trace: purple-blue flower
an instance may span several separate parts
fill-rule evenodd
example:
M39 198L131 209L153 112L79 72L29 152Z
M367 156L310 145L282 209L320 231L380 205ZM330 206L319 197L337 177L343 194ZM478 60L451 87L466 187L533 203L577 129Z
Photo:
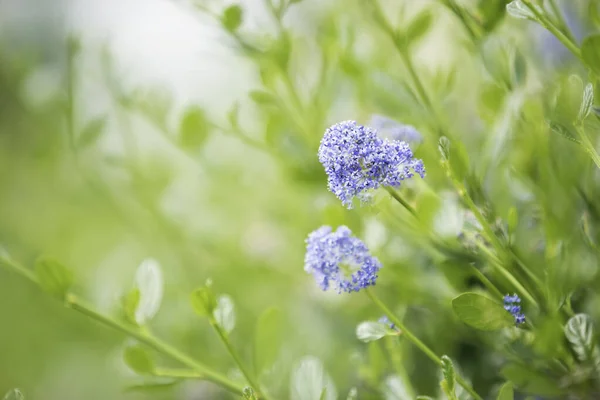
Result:
M508 311L515 319L515 324L518 325L525 323L525 315L521 313L521 308L520 304L521 300L518 295L514 294L512 295L507 295L503 297L504 303L504 309Z
M345 226L341 226L334 232L330 226L323 226L309 234L306 240L305 271L311 273L322 290L327 290L332 287L340 293L357 291L375 285L379 270L382 266L378 259L372 256L364 242L353 236L351 230Z
M406 142L384 139L379 137L375 129L360 125L353 121L345 121L334 125L327 129L322 139L318 153L319 160L323 165L328 176L328 189L337 196L347 208L352 208L353 197L357 197L364 202L369 196L369 192L382 186L399 187L403 180L413 177L415 172L424 178L425 171L422 160L413 158L413 154L409 146Z
M388 317L384 315L378 321L378 322L383 324L393 330L395 329L395 325L394 323L390 321Z

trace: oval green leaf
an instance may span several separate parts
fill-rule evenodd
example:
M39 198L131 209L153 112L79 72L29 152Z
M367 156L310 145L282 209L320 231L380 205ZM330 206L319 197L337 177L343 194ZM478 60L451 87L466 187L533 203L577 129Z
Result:
M452 304L454 311L461 321L474 328L481 330L490 331L497 330L508 327L514 326L514 318L503 308L502 304L477 293L464 293L452 300Z
M498 394L497 400L514 400L514 393L513 384L510 382L506 382L501 388Z
M154 363L151 357L145 349L139 346L130 346L125 349L123 356L125 363L135 372L142 375L154 373Z

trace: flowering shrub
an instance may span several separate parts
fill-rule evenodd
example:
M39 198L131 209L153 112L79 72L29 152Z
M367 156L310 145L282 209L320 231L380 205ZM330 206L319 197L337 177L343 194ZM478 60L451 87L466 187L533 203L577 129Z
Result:
M168 89L133 88L122 83L109 51L103 50L100 63L90 63L85 48L94 46L72 34L65 43L64 86L41 98L33 74L11 52L0 53L0 241L3 335L0 341L0 391L8 391L4 400L84 398L139 398L307 400L360 399L600 399L600 355L595 324L599 320L600 158L597 149L600 113L596 98L600 73L600 3L596 1L521 0L355 1L265 0L252 5L201 1L169 4L200 16L255 72L254 90L240 95L228 110L209 111L214 96L209 92L205 103L182 105ZM99 79L110 106L91 119L83 113L88 85ZM265 26L252 11L266 12L272 25ZM89 63L98 67L94 74L77 73Z

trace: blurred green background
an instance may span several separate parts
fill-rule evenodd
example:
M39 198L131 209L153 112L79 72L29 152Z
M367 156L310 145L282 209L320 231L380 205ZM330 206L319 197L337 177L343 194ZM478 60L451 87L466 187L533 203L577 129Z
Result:
M221 12L233 3L168 1L5 1L0 4L0 244L12 257L29 266L42 254L54 256L76 272L76 292L106 313L117 314L121 296L132 287L136 268L144 259L155 258L161 264L165 282L164 300L151 326L156 334L226 374L235 367L207 322L195 316L189 304L189 293L210 278L216 292L229 294L236 304L237 324L231 338L245 360L251 360L256 318L274 304L284 312L284 343L275 368L268 377L279 398L287 398L289 371L304 354L320 357L343 397L353 385L361 389L359 398L401 398L392 391L378 390L391 368L380 361L388 351L380 344L362 344L353 332L360 321L380 318L364 296L321 292L303 270L304 238L322 224L350 226L385 264L376 289L437 352L452 355L479 389L497 385L498 359L481 349L487 339L477 338L450 314L449 299L475 284L467 272L428 248L423 233L434 228L452 238L459 224L451 216L455 201L439 163L436 128L407 83L407 72L390 42L358 0L300 1L278 21L263 1L244 1L240 27L227 25ZM543 199L550 199L557 216L557 236L570 235L577 223L565 209L575 195L561 187L582 176L587 159L565 155L566 140L549 138L539 125L558 71L574 68L568 55L542 31L503 17L504 1L494 1L487 15L481 1L462 2L493 22L489 34L494 40L474 44L453 14L439 1L381 2L393 23L404 27L426 11L430 17L422 38L410 48L420 75L452 130L471 156L471 167L498 216L504 217L514 203L528 209L520 225L519 243L528 249L536 247L539 232L528 227L526 219ZM19 386L28 399L224 399L232 396L205 382L186 382L148 393L126 392L122 389L141 380L121 360L126 337L71 311L10 271L0 269L0 393ZM325 127L348 118L367 124L372 113L386 115L419 128L426 140L414 150L427 166L428 178L408 183L402 191L426 218L424 225L415 228L406 223L406 215L382 195L375 206L346 211L326 188L326 178L315 154ZM437 393L437 372L422 355L402 343L402 358L417 393ZM574 267L575 284L595 276L596 267ZM568 162L569 166L559 171L535 161L543 151L553 163ZM504 54L506 48L518 48L526 71L513 68L514 56ZM523 90L507 89L499 84L508 72L526 75L506 78ZM536 176L547 186L543 198L531 188ZM583 6L568 10L576 21L585 11ZM583 252L572 255L573 265L588 256ZM531 264L542 265L543 259L533 254ZM520 116L523 108L540 121Z

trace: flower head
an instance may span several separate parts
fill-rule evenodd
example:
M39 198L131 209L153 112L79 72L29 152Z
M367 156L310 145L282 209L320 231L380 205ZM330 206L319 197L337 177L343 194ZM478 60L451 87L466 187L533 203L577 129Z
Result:
M328 176L328 189L337 196L345 206L352 209L352 201L354 197L364 200L368 198L369 192L382 186L399 187L403 180L413 177L415 172L424 178L425 170L421 160L413 158L413 154L409 146L406 142L383 139L378 136L375 129L359 125L354 121L345 121L334 125L327 129L321 141L318 156Z
M504 303L504 309L508 311L515 319L515 324L518 325L525 323L525 315L521 313L521 308L520 304L521 300L518 295L514 294L512 295L507 295L503 297Z
M341 226L334 232L330 226L324 226L309 234L306 240L305 271L312 273L316 281L322 289L326 290L333 286L339 293L358 291L369 286L375 285L379 270L382 266L378 259L371 255L366 245L359 239L353 236L349 228Z

